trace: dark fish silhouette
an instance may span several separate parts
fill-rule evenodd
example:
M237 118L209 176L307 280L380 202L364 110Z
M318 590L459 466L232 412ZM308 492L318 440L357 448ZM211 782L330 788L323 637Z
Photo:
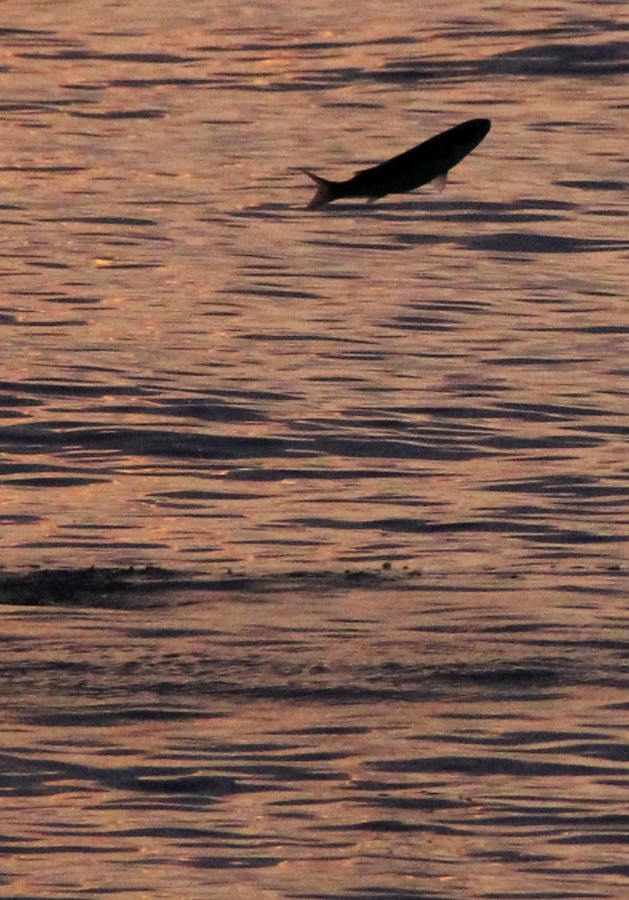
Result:
M419 145L374 167L359 171L350 179L339 182L331 181L306 170L302 170L317 184L317 192L306 208L313 211L340 198L366 197L369 205L390 193L407 193L421 186L434 181L440 190L445 186L448 171L462 160L485 138L491 127L490 120L481 118L469 120L432 137Z

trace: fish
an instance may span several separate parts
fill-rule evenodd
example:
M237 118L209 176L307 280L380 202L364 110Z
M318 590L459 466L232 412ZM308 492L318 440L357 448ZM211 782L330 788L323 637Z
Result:
M445 187L449 171L478 146L490 131L491 123L489 119L477 118L468 120L432 137L420 144L374 167L357 171L352 178L344 181L333 181L322 177L306 169L301 170L316 183L317 191L307 206L306 210L316 210L338 199L366 197L369 205L389 194L407 193L432 181L439 191Z

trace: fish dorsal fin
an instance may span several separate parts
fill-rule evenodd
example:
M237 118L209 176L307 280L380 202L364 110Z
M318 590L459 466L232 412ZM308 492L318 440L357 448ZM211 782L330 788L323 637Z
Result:
M431 186L437 191L435 192L441 193L447 184L448 174L447 172L438 176L430 182Z

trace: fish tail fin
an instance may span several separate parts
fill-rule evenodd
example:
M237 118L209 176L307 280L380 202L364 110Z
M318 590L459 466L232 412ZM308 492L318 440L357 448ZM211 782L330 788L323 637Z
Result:
M304 173L314 181L317 186L317 190L314 196L305 208L308 210L315 210L335 200L339 195L337 189L337 184L313 173L304 169Z

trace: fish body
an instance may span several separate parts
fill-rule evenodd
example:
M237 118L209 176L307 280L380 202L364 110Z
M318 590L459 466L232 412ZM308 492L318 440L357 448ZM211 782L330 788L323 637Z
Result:
M445 184L448 172L477 146L489 132L491 125L490 120L480 118L469 120L451 128L396 156L378 165L358 172L349 180L337 182L326 179L307 170L303 170L317 185L317 192L306 208L310 210L315 210L338 199L366 197L368 203L373 203L388 194L409 192L434 180L442 188Z

